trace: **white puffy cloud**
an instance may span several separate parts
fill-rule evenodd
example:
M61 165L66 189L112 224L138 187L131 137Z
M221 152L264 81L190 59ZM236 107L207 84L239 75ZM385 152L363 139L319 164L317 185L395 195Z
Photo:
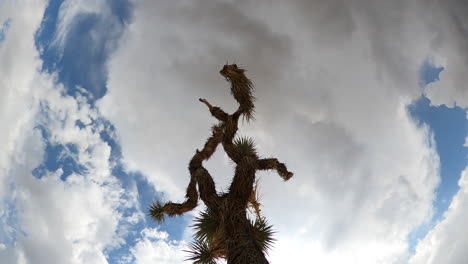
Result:
M259 146L260 153L266 156L272 155L284 161L296 176L285 184L274 173L262 174L261 187L265 214L278 230L278 242L269 259L278 263L290 256L293 248L298 262L316 254L322 263L342 263L343 258L355 263L404 263L409 256L407 234L431 217L435 188L439 180L438 170L439 160L427 127L417 127L405 109L419 94L419 68L432 50L426 39L431 35L430 26L423 17L428 7L421 1L359 1L329 1L325 4L318 1L260 2L207 1L183 2L141 1L136 3L135 20L129 25L118 50L109 65L108 93L99 103L101 110L116 126L127 165L143 172L158 190L165 192L168 199L181 200L188 177L186 165L195 149L201 147L214 120L196 98L203 97L231 112L236 105L228 93L228 86L217 73L226 59L246 67L256 87L257 105L256 123L242 126L241 134L253 136ZM224 187L233 175L224 156L218 152L208 166L219 186Z
M3 247L0 253L0 259L6 263L15 263L24 260L24 254L16 248L10 247L14 241L14 236L17 226L8 221L14 217L11 203L14 195L12 187L16 178L15 164L19 161L23 164L33 165L41 161L42 145L32 140L37 137L37 133L32 133L32 123L35 113L34 85L36 80L36 71L40 65L37 59L38 54L34 46L34 33L41 21L46 1L36 1L27 5L21 5L13 1L3 1L0 5L0 21L10 21L8 29L4 31L3 40L0 46L0 90L0 119L4 128L0 131L0 142L2 149L0 156L0 237ZM28 152L29 156L21 155L18 151L28 138L30 139L23 149Z
M126 223L120 210L136 205L124 197L125 190L120 186L120 182L110 174L111 167L109 163L110 153L110 147L100 139L100 129L91 125L81 128L75 125L76 119L86 124L86 119L95 114L84 102L79 103L71 97L64 97L60 95L60 86L46 91L41 99L42 105L47 105L48 118L46 124L53 143L66 144L75 144L78 150L77 161L85 166L86 172L82 175L71 174L64 182L60 177L63 173L60 169L39 179L32 177L31 169L19 172L16 181L16 209L23 211L19 216L19 224L27 236L21 237L18 242L24 253L27 260L32 263L108 263L103 250L122 245L123 241L119 233L120 224ZM19 151L25 155L29 156L31 152L25 151ZM41 138L37 141L42 142Z
M432 2L432 7L440 12L433 12L429 18L432 33L428 39L431 45L431 63L445 68L440 75L440 81L431 83L425 88L426 94L433 104L438 105L446 104L448 107L459 106L464 108L468 107L467 80L466 73L468 69L468 63L466 59L468 32L468 22L466 15L468 8L466 1L452 0L454 1ZM414 255L410 260L411 264L428 263L465 263L468 256L465 249L468 245L467 235L463 227L468 212L467 185L467 169L462 172L458 183L460 187L458 193L454 196L448 209L444 214L442 218L426 236L419 242Z
M430 85L426 93L436 104L456 102L464 106L464 45L466 29L462 1L447 1L430 5L423 1L294 1L285 2L215 1L136 1L134 20L126 30L119 49L109 64L108 94L99 102L100 109L116 127L127 167L142 172L167 199L182 200L188 177L187 163L196 148L202 146L213 121L206 108L196 100L203 97L229 111L235 107L226 83L217 73L226 59L246 67L256 87L257 105L256 122L241 127L241 133L255 138L261 154L274 156L285 162L296 176L285 184L273 173L261 173L263 212L278 231L276 246L270 254L271 263L312 259L322 263L405 263L409 257L407 234L430 217L435 188L438 182L438 158L427 127L416 127L405 107L419 96L418 77L419 67L429 55L437 65L446 66L439 83ZM13 263L106 263L105 250L121 245L126 223L135 223L135 217L124 218L120 210L134 206L136 193L126 196L118 180L111 175L110 147L98 136L103 127L92 123L101 114L89 105L84 97L60 96L61 86L54 84L54 78L37 72L40 62L32 39L42 17L45 1L22 5L7 1L0 3L0 22L10 18L13 23L0 47L0 119L7 128L0 132L0 142L5 149L0 155L0 201L9 196L16 206L19 231L16 243L0 245L0 259ZM412 263L455 263L463 258L463 246L467 242L458 229L466 210L463 186L444 219L419 245ZM60 179L61 171L50 172L40 179L32 177L31 170L42 161L44 144L38 131L32 132L36 122L46 125L53 143L77 145L78 151L74 158L88 169L84 176L73 174L64 181ZM169 240L166 232L147 228L130 252L126 261L140 263L182 263L184 243ZM55 45L62 46L78 14L104 14L109 11L103 1L69 1L61 6ZM220 188L230 181L232 170L221 150L208 165ZM40 104L47 106L48 119L36 118ZM6 202L1 202L0 219L8 214ZM85 124L85 129L75 126L76 119ZM449 238L458 242L449 246ZM447 249L454 253L443 256ZM15 184L12 190L5 187Z
M19 5L13 1L2 1L0 8L0 21L11 20L10 25L0 46L0 119L4 128L0 130L0 143L2 147L0 154L0 199L3 199L7 191L8 181L8 171L10 167L12 157L12 153L18 143L18 139L31 120L34 114L31 110L33 102L31 95L33 88L34 77L38 66L40 65L37 59L37 52L34 46L34 33L38 26L42 18L45 1L36 1L26 6Z
M461 264L466 262L466 249L468 246L468 234L464 227L468 216L468 171L466 168L462 173L459 183L460 189L458 193L454 196L449 208L444 214L443 218L427 235L418 245L415 255L411 259L410 264L421 264L446 263Z
M138 211L135 190L123 188L119 180L111 174L112 166L110 160L111 148L99 135L107 128L99 123L99 112L82 96L73 97L65 95L64 87L57 83L56 76L39 72L41 64L34 42L34 35L40 24L47 1L38 1L19 3L15 1L2 1L0 11L0 20L11 19L11 25L0 47L0 98L1 102L0 119L4 127L0 133L0 141L3 147L0 157L0 228L0 258L3 263L108 263L106 255L108 251L121 246L130 225L142 220L142 214ZM51 144L73 144L77 149L77 153L73 153L75 161L86 168L82 174L73 173L65 179L61 179L63 170L47 171L37 179L31 172L45 160L45 142L41 132L36 126L42 126L47 132ZM78 120L84 127L75 126ZM133 209L125 214L126 209Z
M448 106L459 105L457 106L468 107L468 90L466 86L468 80L466 74L468 70L468 61L464 58L467 51L468 31L468 20L466 16L468 9L468 2L461 0L448 0L450 1L436 2L432 3L434 10L439 10L439 12L435 12L428 18L431 26L431 34L427 41L431 44L432 52L432 61L435 65L445 67L440 76L440 81L429 84L426 88L426 92L432 103L436 105L446 104Z
M159 263L164 264L176 264L183 263L185 258L181 252L186 249L186 245L184 241L177 241L169 240L169 234L166 232L151 228L146 228L141 231L141 237L134 246L130 250L131 255L129 257L128 261L132 263L139 264Z
M10 256L20 256L26 262L17 261L21 263L107 263L106 250L119 247L124 243L123 237L129 225L135 223L135 216L141 220L141 215L123 216L123 210L136 207L136 194L132 194L132 190L124 190L117 178L111 175L110 148L100 137L101 128L91 124L82 129L74 124L78 120L86 124L86 119L94 115L96 110L91 110L88 104L63 95L62 88L52 84L51 79L43 78L44 83L35 82L37 102L46 107L47 119L36 118L38 123L30 122L13 153L14 158L9 171L13 178L12 183L14 187L7 193L15 206L16 216L14 224L17 228L13 245L6 245ZM75 144L77 148L76 161L85 167L85 171L82 175L74 174L68 176L65 180L61 179L63 173L62 169L47 173L40 178L33 177L31 171L41 163L44 156L44 143L41 133L32 127L41 123L46 126L51 136L50 141L55 144ZM38 80L47 76L38 76Z

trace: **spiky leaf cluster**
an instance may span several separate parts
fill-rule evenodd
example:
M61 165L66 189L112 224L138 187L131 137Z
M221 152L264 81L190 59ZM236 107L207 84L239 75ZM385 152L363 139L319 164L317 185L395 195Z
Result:
M216 264L216 256L210 246L206 241L197 239L189 245L189 250L185 250L192 256L186 259L187 260L193 261L194 264Z
M152 204L151 205L149 209L149 213L152 219L159 223L163 222L165 218L165 214L163 209L164 205L159 201L157 201Z
M255 143L253 139L248 137L236 137L238 138L234 139L233 143L239 153L244 156L257 156L257 151L255 145Z
M226 253L226 246L225 239L219 228L221 223L218 217L211 211L207 209L207 210L201 213L199 217L195 218L195 223L193 226L195 230L194 241L189 246L189 250L185 251L191 255L187 260L191 260L195 264L212 264L216 263L216 260L220 258L224 258ZM275 240L273 237L274 234L273 227L269 225L264 217L258 217L250 222L253 228L253 234L255 239L262 249L262 251L269 250Z
M261 218L256 218L255 222L253 223L256 241L258 242L264 252L267 250L271 249L272 246L275 239L273 238L274 232L272 225L269 225L266 220L265 217L259 217Z
M255 114L254 105L255 97L252 95L253 87L252 83L242 73L241 75L231 76L232 80L231 93L243 108L243 113L244 119L248 122L254 119L254 112Z
M195 231L194 237L194 241L189 246L189 250L187 251L191 256L186 260L191 260L196 264L211 264L216 263L216 259L224 256L225 250L222 245L222 238L218 237L222 234L219 233L220 221L213 211L207 209L205 212L201 212L200 216L195 218L193 227Z
M230 65L226 64L221 72L222 75L226 78L228 82L231 82L231 93L239 104L242 109L242 114L247 122L249 122L254 119L255 106L254 105L255 98L253 94L254 87L252 83L245 75L245 69L240 68L235 64Z
M195 218L193 227L195 231L195 239L200 240L212 241L213 240L216 233L220 224L219 218L215 216L215 215L211 210L207 209L206 211L202 212L201 212L200 216Z

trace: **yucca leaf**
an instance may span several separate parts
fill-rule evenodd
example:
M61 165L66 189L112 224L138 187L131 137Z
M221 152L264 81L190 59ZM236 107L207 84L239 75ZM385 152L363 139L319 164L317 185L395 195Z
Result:
M164 212L163 211L164 205L162 205L160 201L155 201L157 202L153 202L153 203L149 208L149 213L152 219L159 223L163 222L165 218Z
M275 232L273 229L272 225L269 225L264 217L263 217L256 219L254 223L253 224L255 237L257 241L261 247L263 251L270 249L273 244L274 240L273 236Z
M257 155L257 150L256 152L255 144L254 140L248 137L236 137L238 138L234 139L233 143L238 151L243 155Z
M195 261L192 263L197 264L216 264L215 258L215 254L206 241L196 239L195 241L189 244L189 250L184 250L191 255L191 256L185 260Z
M195 230L195 239L202 241L211 241L213 238L219 226L219 220L214 214L211 210L207 209L206 211L200 213L200 216L196 217L194 220L194 225L192 226Z

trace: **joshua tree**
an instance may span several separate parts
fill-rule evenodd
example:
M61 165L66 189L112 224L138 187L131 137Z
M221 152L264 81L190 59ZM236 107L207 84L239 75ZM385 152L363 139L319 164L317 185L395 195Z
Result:
M256 179L255 175L257 170L270 170L275 169L284 180L288 180L294 175L287 170L286 166L275 158L261 159L257 154L253 140L249 138L235 138L238 127L238 122L241 115L248 122L253 120L254 108L253 86L250 80L244 75L245 69L238 68L236 64L224 65L220 73L231 85L231 93L240 106L233 114L228 114L218 107L211 105L206 99L198 99L206 105L213 116L220 122L212 128L212 134L207 140L201 152L197 149L189 164L189 170L191 177L187 189L185 202L179 204L170 202L163 204L158 201L152 204L150 208L150 216L157 221L163 221L165 215L172 216L182 214L197 207L198 193L207 208L195 221L195 241L191 245L192 256L188 259L198 263L214 263L217 258L225 258L228 264L268 263L264 253L273 241L272 234L272 227L267 224L265 218L260 216L259 204L256 195L257 191L255 183ZM209 173L202 165L203 161L208 160L216 149L220 142L224 150L235 165L235 174L227 193L217 193L214 181ZM247 210L249 206L254 209L256 217L254 221L247 218Z

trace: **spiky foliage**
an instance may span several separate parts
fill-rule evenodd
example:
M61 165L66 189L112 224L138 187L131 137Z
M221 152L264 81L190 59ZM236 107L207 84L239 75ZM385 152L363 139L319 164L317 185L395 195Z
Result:
M163 209L164 206L162 205L160 201L155 201L157 202L153 202L149 209L149 213L152 219L159 223L163 222L165 219L165 215Z
M238 152L243 156L257 156L257 153L254 140L252 138L246 137L236 137L238 138L234 139L234 145Z
M242 109L242 113L246 121L249 122L255 118L253 116L255 111L254 106L255 97L253 95L253 85L251 81L245 76L245 69L240 68L235 64L226 64L220 72L222 76L226 78L231 84L231 93Z
M226 255L225 244L225 239L224 239L221 227L221 219L209 208L203 212L201 212L199 216L195 218L193 227L195 231L194 240L189 246L189 250L187 252L192 256L187 260L194 260L194 263L207 264L215 263L217 259L222 258Z
M204 240L201 240L197 239L189 245L189 250L185 251L191 255L189 258L185 259L187 260L191 260L195 264L216 264L216 256L208 243Z
M195 218L193 227L195 231L194 240L189 246L189 250L185 250L191 255L187 260L191 260L198 264L209 264L216 263L216 260L227 257L226 256L227 239L222 229L222 222L219 216L207 208L207 211L201 212L199 216ZM249 221L252 231L252 235L255 241L264 252L271 249L272 245L275 240L273 237L274 234L273 227L269 225L264 217L259 216L254 220Z
M251 138L245 137L235 138L238 128L238 121L241 115L248 121L253 119L254 107L253 103L255 99L252 94L253 86L249 79L244 75L245 71L233 64L224 66L220 72L231 84L231 93L239 104L238 109L232 114L228 114L218 107L212 105L205 99L198 99L209 108L210 114L221 122L212 128L212 134L207 140L202 150L197 150L189 164L190 182L187 188L186 199L183 203L168 203L155 202L150 208L150 214L153 219L159 222L163 221L165 215L173 216L182 214L195 208L199 197L203 201L207 208L195 221L195 240L190 246L188 252L192 255L187 259L199 264L213 264L220 258L225 258L228 264L268 264L264 251L270 248L273 242L273 229L260 214L260 206L258 192L258 182L255 175L257 170L276 170L285 181L289 179L294 175L287 170L286 166L275 158L259 159L255 144ZM218 194L213 179L209 173L203 166L203 162L210 158L221 142L224 150L236 166L234 176L227 193ZM250 206L254 211L256 216L254 221L247 218L247 211Z
M273 229L273 226L268 224L266 219L263 217L258 217L252 225L254 226L254 232L256 240L261 247L263 251L270 250L275 240L273 236L275 232Z
M208 209L202 212L201 212L199 216L194 219L194 223L192 227L195 229L195 235L194 235L196 240L202 240L213 241L216 234L220 226L220 219L216 216L212 210Z

